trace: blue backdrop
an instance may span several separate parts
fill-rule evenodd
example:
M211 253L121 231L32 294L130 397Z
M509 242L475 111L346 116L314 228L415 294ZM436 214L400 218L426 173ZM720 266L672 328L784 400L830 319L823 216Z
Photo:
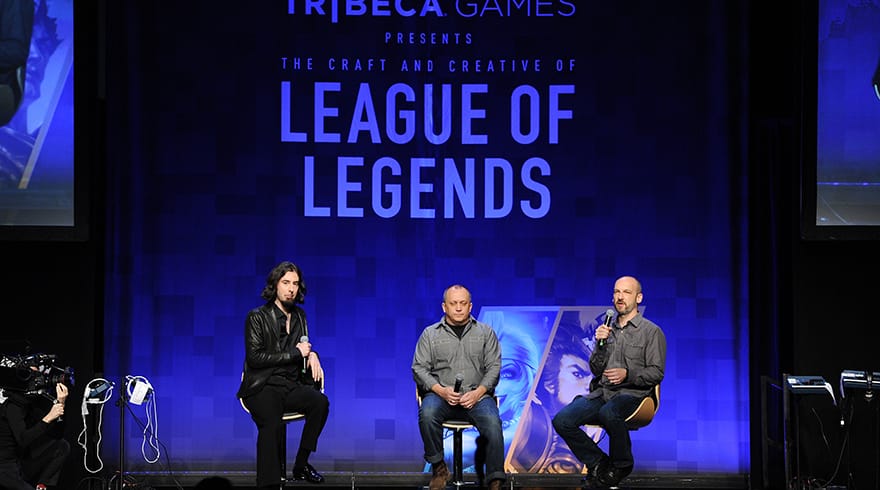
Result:
M242 334L246 312L257 305L267 271L286 258L304 268L311 339L327 370L331 415L313 462L320 470L421 471L423 464L410 362L419 331L441 316L441 293L449 284L462 283L472 290L475 316L491 307L606 306L616 277L630 273L643 281L648 316L666 330L669 352L660 413L652 425L634 435L638 471L743 473L748 471L748 406L741 244L746 239L737 204L742 198L729 134L738 114L731 113L726 22L719 6L711 2L599 2L331 1L317 9L293 0L240 9L214 2L173 3L174 15L164 15L170 1L113 6L127 22L111 29L108 98L111 102L105 376L144 375L156 389L160 434L175 470L253 470L256 432L235 398L244 355ZM152 469L140 455L141 431L130 423L128 467Z

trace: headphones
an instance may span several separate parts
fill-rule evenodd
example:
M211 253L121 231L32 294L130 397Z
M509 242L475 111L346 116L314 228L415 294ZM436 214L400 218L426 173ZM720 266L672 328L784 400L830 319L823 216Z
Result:
M85 386L83 400L83 404L102 404L111 398L114 385L115 384L103 378L96 378L92 380Z
M148 400L154 392L154 390L149 380L142 376L134 376L128 375L125 377L126 383L126 391L130 402L139 405Z

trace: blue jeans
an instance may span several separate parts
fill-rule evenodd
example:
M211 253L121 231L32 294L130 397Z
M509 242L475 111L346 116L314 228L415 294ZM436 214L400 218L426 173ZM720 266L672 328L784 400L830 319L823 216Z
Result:
M485 397L469 410L462 407L449 405L444 399L434 393L428 393L423 397L419 412L419 426L424 446L424 457L427 462L433 465L444 460L442 423L448 419L469 420L477 429L482 437L486 438L486 476L488 482L495 479L506 480L506 475L503 468L504 452L504 445L501 421L496 400L491 397Z
M606 456L601 448L580 428L584 425L599 425L603 427L609 439L609 453L610 463L616 467L625 468L633 466L630 435L625 420L639 405L642 398L621 394L607 401L600 397L589 399L580 395L555 415L552 422L555 430L567 444L574 455L591 469Z

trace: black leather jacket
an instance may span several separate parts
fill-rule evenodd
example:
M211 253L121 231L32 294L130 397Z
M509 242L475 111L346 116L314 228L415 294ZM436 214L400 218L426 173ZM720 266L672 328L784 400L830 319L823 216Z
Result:
M276 368L284 366L301 366L304 361L297 348L292 352L282 352L279 337L277 315L282 313L271 301L262 306L249 311L246 321L244 336L246 353L241 384L237 394L238 398L245 398L259 391L264 385ZM299 325L306 329L305 312L297 306L293 314L299 318Z

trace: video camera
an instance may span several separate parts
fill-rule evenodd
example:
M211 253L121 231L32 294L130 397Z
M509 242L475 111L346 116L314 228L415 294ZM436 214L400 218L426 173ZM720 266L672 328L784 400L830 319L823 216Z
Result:
M62 383L71 388L74 384L74 373L71 367L61 367L56 364L56 356L48 354L8 355L2 354L0 358L0 388L9 392L16 392L28 395L38 395L47 394L54 397L56 383Z

